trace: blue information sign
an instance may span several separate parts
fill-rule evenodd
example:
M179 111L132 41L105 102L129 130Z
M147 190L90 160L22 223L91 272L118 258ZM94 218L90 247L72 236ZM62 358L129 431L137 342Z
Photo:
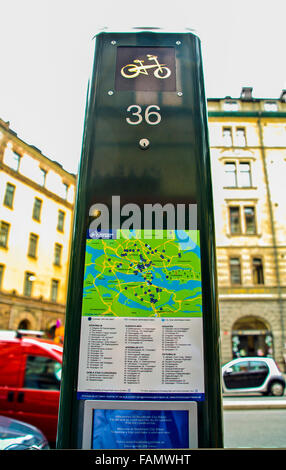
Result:
M116 409L110 410L94 409L93 414L92 449L140 449L189 448L189 434L188 429L189 419L187 410L130 410L126 409L122 410Z

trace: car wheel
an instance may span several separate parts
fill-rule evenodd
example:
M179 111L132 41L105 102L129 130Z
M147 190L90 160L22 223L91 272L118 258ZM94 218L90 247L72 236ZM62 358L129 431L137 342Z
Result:
M269 387L268 391L269 395L276 396L282 396L284 393L284 386L281 382L275 381L269 385Z

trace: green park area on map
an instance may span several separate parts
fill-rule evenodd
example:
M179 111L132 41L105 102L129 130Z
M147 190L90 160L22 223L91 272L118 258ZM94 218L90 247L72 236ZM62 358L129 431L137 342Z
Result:
M199 231L174 231L170 232L164 231L161 238L142 238L144 231L125 231L123 238L122 231L117 231L116 238L108 239L87 239L86 244L85 272L83 290L82 315L89 316L148 317L197 317L202 315L201 273Z

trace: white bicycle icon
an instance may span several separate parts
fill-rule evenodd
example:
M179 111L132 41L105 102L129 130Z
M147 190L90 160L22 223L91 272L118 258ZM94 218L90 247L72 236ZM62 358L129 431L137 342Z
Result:
M152 54L147 54L148 60L156 62L155 64L149 65L144 65L144 60L139 59L135 59L132 64L128 64L121 68L121 75L126 78L136 78L140 74L149 75L147 69L154 69L154 76L159 79L163 79L168 78L171 74L171 70L164 64L160 64L158 61L158 56L150 55Z

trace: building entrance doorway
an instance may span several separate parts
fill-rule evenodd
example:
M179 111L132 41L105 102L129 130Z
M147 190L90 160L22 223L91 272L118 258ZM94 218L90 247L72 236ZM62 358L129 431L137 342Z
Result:
M18 327L17 329L28 330L30 329L30 324L29 320L25 319L24 319L19 322Z
M232 335L232 350L233 358L248 356L256 356L273 357L273 337L268 325L262 320L252 316L247 316L240 319L233 324Z

